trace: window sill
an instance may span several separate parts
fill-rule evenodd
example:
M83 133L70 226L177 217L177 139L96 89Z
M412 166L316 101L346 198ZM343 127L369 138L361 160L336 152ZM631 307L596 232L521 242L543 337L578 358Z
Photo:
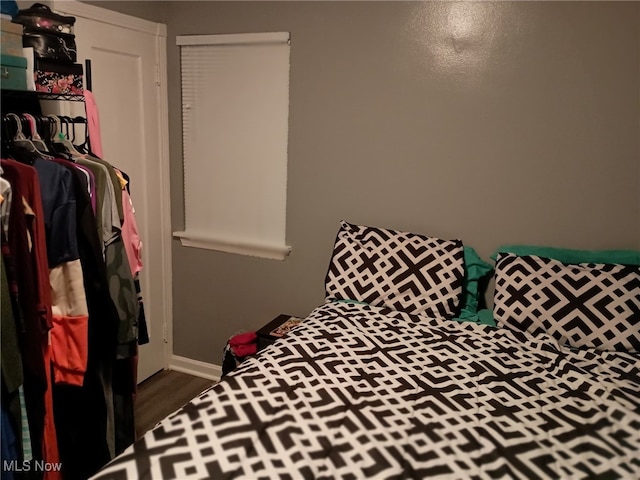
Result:
M183 231L173 232L173 236L180 239L182 246L232 253L270 259L283 260L289 255L292 249L290 246L284 245L259 244L249 243L226 239L219 238L209 235L195 233Z

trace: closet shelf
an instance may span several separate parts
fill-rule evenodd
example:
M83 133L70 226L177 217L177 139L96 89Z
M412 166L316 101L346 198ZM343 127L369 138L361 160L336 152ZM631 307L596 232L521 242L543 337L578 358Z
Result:
M57 94L40 92L36 92L39 99L44 100L52 100L73 101L77 101L81 102L85 100L84 95L70 94Z
M18 97L35 96L41 100L50 100L73 101L83 102L85 99L84 95L70 94L61 94L41 92L32 91L14 90L2 89L2 96Z

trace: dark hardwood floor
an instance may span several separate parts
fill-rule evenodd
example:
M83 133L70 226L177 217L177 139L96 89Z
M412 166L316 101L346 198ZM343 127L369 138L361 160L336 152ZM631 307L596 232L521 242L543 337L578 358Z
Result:
M152 428L161 420L185 404L204 390L215 383L214 381L197 377L183 373L169 370L163 370L139 384L137 396L135 402L135 410L136 434L138 438Z

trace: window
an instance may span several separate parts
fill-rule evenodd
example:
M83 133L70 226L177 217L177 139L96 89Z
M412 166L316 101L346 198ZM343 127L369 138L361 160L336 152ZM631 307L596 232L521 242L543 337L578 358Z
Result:
M291 249L285 242L290 46L288 33L257 33L246 34L177 36L181 59L183 150L185 220L184 231L174 233L184 245L283 260Z

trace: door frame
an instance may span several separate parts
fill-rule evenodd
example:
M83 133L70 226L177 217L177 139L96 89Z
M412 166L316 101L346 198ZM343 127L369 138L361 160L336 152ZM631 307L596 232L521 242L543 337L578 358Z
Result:
M159 136L161 192L170 192L169 130L168 111L167 64L167 26L161 23L157 23L73 0L52 0L51 8L55 11L61 11L67 14L150 34L156 37L157 47L156 64L158 89L156 90L159 110L158 127ZM163 337L163 368L168 370L170 357L173 352L173 313L172 290L172 264L171 245L172 239L170 195L161 195L156 199L160 202L161 220L161 238L152 241L159 241L162 254L161 274L162 298L161 318Z

